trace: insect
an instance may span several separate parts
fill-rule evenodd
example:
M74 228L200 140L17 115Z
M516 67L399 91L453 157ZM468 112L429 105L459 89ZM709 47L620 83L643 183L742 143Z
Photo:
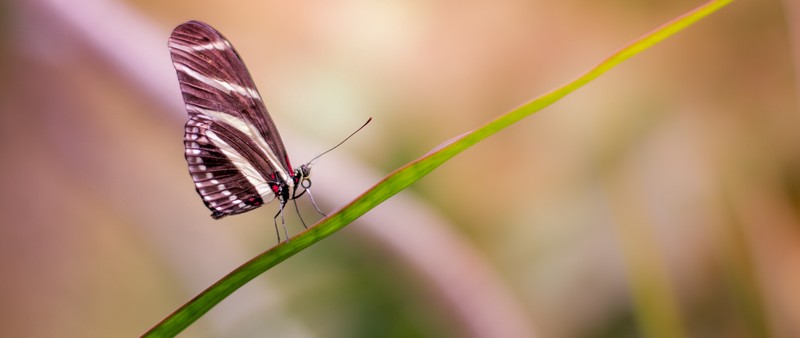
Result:
M370 122L371 118L360 128L334 147L294 169L278 131L244 63L229 41L208 24L196 21L190 21L176 27L170 36L168 45L189 119L186 123L184 136L185 156L196 189L205 204L212 212L211 217L216 219L253 210L277 198L280 204L280 209L274 218L275 228L280 240L276 217L282 214L286 204L310 191L311 183L310 177L311 165L313 161L342 144ZM288 232L282 217L284 232L288 241ZM323 214L311 197L312 203L319 213Z

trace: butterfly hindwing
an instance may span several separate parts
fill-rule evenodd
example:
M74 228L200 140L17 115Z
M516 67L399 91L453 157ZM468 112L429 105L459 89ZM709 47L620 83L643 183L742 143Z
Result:
M274 196L268 183L248 163L246 158L241 155L245 151L236 151L234 146L212 141L211 137L218 137L213 129L217 124L198 116L192 116L186 125L185 130L184 143L186 150L185 156L189 166L189 170L197 191L205 204L213 212L212 217L216 218L248 211L270 201Z

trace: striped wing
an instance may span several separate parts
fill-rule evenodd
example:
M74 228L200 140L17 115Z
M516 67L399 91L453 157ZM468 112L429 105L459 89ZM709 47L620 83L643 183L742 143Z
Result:
M186 107L190 117L186 124L184 141L189 169L197 190L214 218L218 218L251 210L275 198L273 187L284 182L291 182L292 169L279 133L270 117L249 73L239 55L225 38L209 25L194 20L176 27L169 40L169 47Z

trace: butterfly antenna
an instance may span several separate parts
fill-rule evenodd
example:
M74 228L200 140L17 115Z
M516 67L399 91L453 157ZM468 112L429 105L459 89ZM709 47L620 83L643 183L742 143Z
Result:
M326 154L340 146L348 140L362 129L368 124L371 122L372 118L371 116L363 125L353 132L343 140L331 148L324 152L311 159L308 163L309 167L310 166L312 162L313 162L322 156Z

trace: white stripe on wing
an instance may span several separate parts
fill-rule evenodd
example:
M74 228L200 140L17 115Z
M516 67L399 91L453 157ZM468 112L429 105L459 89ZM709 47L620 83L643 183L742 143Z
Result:
M238 94L258 100L262 100L259 94L254 88L245 87L218 79L209 77L200 73L185 65L180 63L174 63L176 70L212 87L221 91L229 93L234 92Z
M221 151L249 182L253 186L254 186L265 203L272 200L275 196L269 185L255 167L250 163L236 150L220 138L217 134L210 130L206 130L206 137Z
M243 133L255 141L257 145L267 157L267 159L278 175L288 184L290 188L294 186L294 182L290 177L291 173L288 173L281 163L276 155L268 144L257 131L256 127L244 120L226 113L202 108L191 104L187 104L187 110L197 113L213 120L217 123L224 123Z

